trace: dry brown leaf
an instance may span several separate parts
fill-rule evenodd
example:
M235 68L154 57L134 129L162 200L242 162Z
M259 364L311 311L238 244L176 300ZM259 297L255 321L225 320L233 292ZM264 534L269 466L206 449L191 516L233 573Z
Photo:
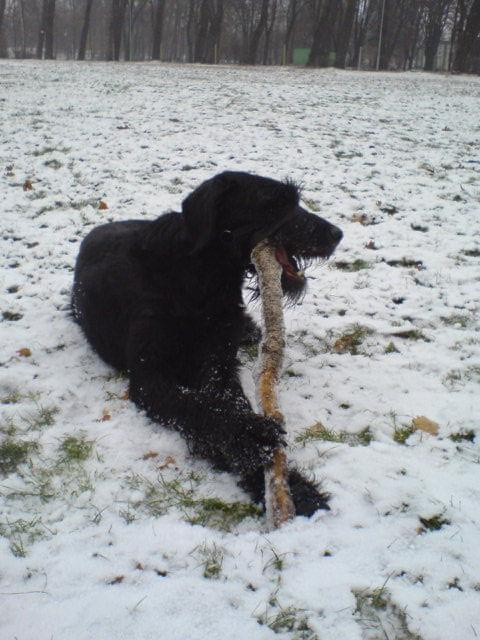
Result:
M163 469L171 465L175 465L176 464L176 460L171 456L167 456L164 461L162 465L159 466L159 469Z
M106 210L108 209L108 205L105 201L101 200L99 204L98 210Z
M127 389L123 395L121 397L122 400L128 401L129 399L129 389Z
M431 420L424 416L417 416L412 419L412 424L413 428L417 430L421 430L432 435L437 435L439 430L439 424Z
M111 416L108 410L109 409L104 409L101 420L102 422L107 421L109 421L111 418Z
M147 460L153 458L158 457L159 454L157 452L153 451L147 451L142 457L143 460Z
M118 575L120 576L117 576L107 582L108 585L113 585L122 583L124 579L124 576L122 575Z
M23 189L24 191L33 190L33 185L30 179L26 179L23 185Z
M25 357L29 357L32 355L32 351L28 348L22 348L17 351L17 352L20 356Z

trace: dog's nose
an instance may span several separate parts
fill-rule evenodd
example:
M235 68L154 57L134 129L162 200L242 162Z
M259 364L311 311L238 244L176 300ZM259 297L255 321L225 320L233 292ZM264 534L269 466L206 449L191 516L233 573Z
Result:
M334 225L330 225L329 232L332 239L337 243L342 239L343 235L343 233L341 229Z

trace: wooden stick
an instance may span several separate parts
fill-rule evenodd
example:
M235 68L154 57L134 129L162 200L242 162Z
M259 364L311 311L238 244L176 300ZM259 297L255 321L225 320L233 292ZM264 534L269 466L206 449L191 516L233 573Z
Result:
M251 255L258 276L262 308L263 326L262 330L263 336L260 346L259 369L257 384L258 399L264 415L271 417L283 424L284 418L279 408L276 388L281 372L285 342L285 332L283 319L281 278L282 268L275 256L275 248L263 241L255 246ZM288 471L286 454L283 447L279 447L274 452L272 465L265 469L265 498L268 528L277 528L295 516L295 510L288 483Z

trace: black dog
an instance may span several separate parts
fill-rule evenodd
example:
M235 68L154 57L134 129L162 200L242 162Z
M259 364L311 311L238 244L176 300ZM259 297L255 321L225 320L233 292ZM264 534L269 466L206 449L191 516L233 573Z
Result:
M327 258L333 251L343 235L339 228L299 207L299 192L295 185L240 172L224 172L203 183L184 200L181 213L170 212L153 221L128 221L106 224L93 230L83 241L76 265L73 292L73 308L75 316L93 347L107 363L128 373L130 380L130 398L154 420L177 429L184 435L192 452L208 459L218 468L239 473L243 487L258 501L262 501L264 489L263 466L270 461L273 449L283 442L283 428L273 420L254 413L239 383L237 352L246 330L252 323L244 308L242 286L246 275L254 271L250 261L251 250L262 239L269 238L276 248L277 258L283 269L282 284L286 295L295 301L305 289L305 279L299 268L315 258ZM297 515L309 515L319 508L328 508L325 497L297 471L291 470L289 478Z

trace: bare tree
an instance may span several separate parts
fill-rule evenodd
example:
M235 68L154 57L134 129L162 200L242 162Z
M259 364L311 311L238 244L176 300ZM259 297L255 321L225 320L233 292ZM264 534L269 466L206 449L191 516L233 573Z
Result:
M272 36L275 25L277 13L277 0L272 0L269 10L269 14L267 17L267 21L265 27L264 41L263 64L266 65L268 64Z
M125 18L125 13L127 0L111 0L109 31L109 50L108 59L111 60L118 61L120 57L123 30Z
M6 0L0 0L0 37L1 37L3 32L2 31L5 13L6 5Z
M453 65L453 70L457 72L475 72L480 73L480 0L473 0L468 10L465 0L460 0L461 6L460 12L464 14L460 19L460 25L458 30L457 43L457 49Z
M38 36L37 51L37 56L40 60L43 56L46 59L54 59L54 31L55 9L56 0L43 0L41 22Z
M86 48L87 40L89 31L90 23L90 19L93 2L93 0L86 0L85 10L84 17L80 39L79 49L78 54L78 60L85 60Z
M152 60L160 60L160 54L162 38L164 18L165 8L165 0L152 0L153 16L153 26L152 49Z
M451 4L451 0L424 0L425 4L425 60L424 71L434 71L435 59L447 18Z
M323 67L330 65L330 54L334 49L334 34L338 16L338 2L335 0L324 0L324 3L321 0L314 3L314 12L315 16L314 23L313 39L307 66L318 66Z
M256 62L260 40L264 34L267 23L270 0L234 0L233 5L238 20L241 28L242 38L242 50L240 62L244 64L255 64Z
M350 45L353 26L358 8L358 0L346 0L346 5L342 20L340 24L337 39L335 65L338 68L345 68L346 64L346 60Z

